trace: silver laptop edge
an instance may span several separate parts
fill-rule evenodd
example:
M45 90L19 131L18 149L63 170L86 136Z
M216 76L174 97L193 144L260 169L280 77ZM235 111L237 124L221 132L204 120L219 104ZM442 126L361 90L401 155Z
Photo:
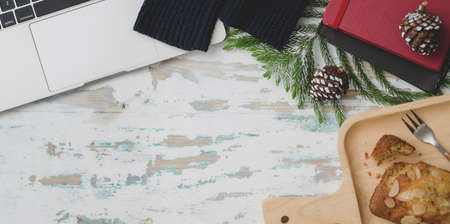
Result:
M174 57L181 55L188 52L169 46L132 30L134 22L144 0L127 1L121 0L93 0L12 26L0 29L0 67L1 71L0 78L0 112L79 87L89 82L112 75L137 69ZM224 25L219 21L215 28L211 44L215 44L223 41L226 35Z

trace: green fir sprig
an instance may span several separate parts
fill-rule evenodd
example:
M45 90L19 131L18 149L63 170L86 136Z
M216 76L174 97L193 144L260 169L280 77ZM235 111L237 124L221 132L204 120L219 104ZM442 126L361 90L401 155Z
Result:
M372 65L369 66L371 71L368 73L365 68L362 60L342 50L328 44L326 40L317 34L317 30L320 19L323 15L324 8L328 4L328 0L310 0L310 4L305 11L305 16L309 22L298 25L290 38L283 51L279 51L244 32L238 29L230 28L226 42L225 50L239 49L248 50L255 59L264 65L261 66L266 70L263 76L268 79L274 79L277 85L282 85L286 91L290 93L292 98L297 101L299 110L307 103L311 104L320 124L325 120L321 108L326 105L331 106L334 110L336 120L340 126L345 121L344 108L340 100L336 100L323 103L316 100L310 96L310 84L314 74L318 67L316 60L317 57L321 57L326 65L340 65L344 67L349 76L349 80L354 90L358 92L363 98L372 102L384 105L394 105L404 103L431 96L432 95L422 92L416 92L403 90L391 84L383 71ZM448 77L444 80L443 88L450 88L450 78ZM375 81L368 77L370 74L375 74ZM315 47L319 47L317 52ZM448 63L450 67L450 59Z

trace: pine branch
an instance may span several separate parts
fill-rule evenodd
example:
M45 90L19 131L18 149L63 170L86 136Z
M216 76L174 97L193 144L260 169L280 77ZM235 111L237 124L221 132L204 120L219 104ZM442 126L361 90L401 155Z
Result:
M300 55L296 58L296 62L294 65L293 73L294 77L294 81L296 89L293 89L293 98L297 98L298 103L298 107L300 110L303 106L307 98L309 98L310 83L312 79L315 69L313 48L315 39L317 38L317 36L313 36L305 43L303 49L307 50L304 55Z
M345 52L346 51L340 50L342 49L337 48L337 51L338 57L342 66L344 67L347 72L349 76L349 79L353 85L356 90L359 91L362 96L367 99L370 99L369 94L364 88L362 84L356 76L352 67Z
M322 57L325 61L325 64L328 65L335 65L334 59L333 58L330 53L328 44L324 37L320 36L319 38L320 44L320 48L322 56Z
M228 30L227 34L227 38L231 38L238 35L243 33L244 32L239 29L233 28L232 27Z
M315 113L319 123L322 124L324 119L321 111L320 110L319 105L316 101L312 101L313 107Z
M444 82L441 88L450 88L450 77L447 77Z
M360 59L353 56L353 60L357 70L362 80L364 85L364 89L366 89L368 94L367 96L372 102L376 102L381 104L390 105L395 105L404 103L410 101L405 101L401 98L395 97L393 97L384 93L377 88L371 81L363 69L362 62Z
M362 67L361 61L354 57L354 61L357 71L361 78L361 80L355 75L355 71L351 66L347 54L342 50L338 48L338 56L342 64L346 70L349 76L349 79L353 85L355 89L359 92L361 96L370 101L376 103L387 105L393 105L403 103L402 100L395 97L390 96L380 91L370 80L367 76Z
M244 36L234 36L226 39L226 41L224 41L228 44L222 49L227 50L231 50L235 48L249 50L254 47L256 47L262 43L257 39L251 36L246 35Z
M381 70L372 65L371 64L372 70L375 74L378 81L382 87L383 88L390 94L397 97L402 98L404 102L409 102L413 101L417 99L424 98L433 95L423 92L411 92L403 90L392 85L387 79Z
M376 103L389 105L403 103L430 96L430 94L419 92L412 92L401 89L392 85L382 71L371 65L377 82L381 88L376 85L363 68L362 60L352 56L353 67L348 54L340 49L336 49L337 56L338 61L336 61L326 40L317 35L318 22L314 24L303 24L296 27L287 44L283 51L279 51L268 45L263 43L250 35L237 29L230 29L226 42L225 50L238 49L248 50L255 59L262 64L262 68L266 70L264 77L268 79L274 79L277 85L282 85L298 103L298 108L302 109L305 103L310 103L317 117L319 123L323 122L324 118L321 108L324 104L316 101L310 95L311 81L316 70L315 53L314 48L317 38L321 56L327 65L334 65L338 62L345 68L349 76L349 80L356 91L365 99ZM304 15L317 21L323 14L323 8L327 6L329 0L308 0L310 4L307 7ZM341 126L345 119L344 112L344 108L340 100L329 102L333 108L338 124ZM450 77L447 77L443 84L443 88L450 88Z
M328 0L309 0L309 5L313 7L326 7L328 4Z
M304 13L304 17L311 18L322 18L323 16L323 12L322 12L318 10L316 9L318 8L311 7L307 6L309 7L306 7Z
M334 108L336 120L337 120L339 126L343 126L342 125L345 120L344 110L343 106L340 101L337 100L331 101Z

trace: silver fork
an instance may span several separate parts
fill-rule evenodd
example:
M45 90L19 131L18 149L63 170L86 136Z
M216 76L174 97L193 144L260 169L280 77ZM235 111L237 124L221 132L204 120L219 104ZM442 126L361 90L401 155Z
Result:
M417 122L407 113L406 112L406 116L411 123L413 125L410 125L403 117L402 120L404 123L415 137L421 141L432 145L436 147L445 158L449 161L450 161L450 155L448 151L437 141L434 133L430 127L412 110L410 110L410 111L417 121Z

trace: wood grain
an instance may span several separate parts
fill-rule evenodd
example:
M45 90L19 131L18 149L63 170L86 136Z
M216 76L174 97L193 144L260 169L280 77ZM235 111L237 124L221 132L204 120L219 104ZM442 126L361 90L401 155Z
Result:
M347 120L339 132L339 153L344 175L343 184L339 191L329 196L323 197L297 198L280 198L268 199L263 203L265 219L265 223L271 224L280 223L281 217L286 216L290 219L289 223L312 223L323 224L327 223L382 224L392 223L375 216L369 211L369 202L376 186L381 181L375 177L381 175L387 167L395 161L416 162L423 161L450 171L450 163L433 146L422 143L413 136L400 120L404 113L413 108L422 117L424 121L432 127L441 143L445 148L450 148L450 132L446 131L450 125L449 119L442 119L450 110L450 95L446 95L390 108L364 113ZM371 152L379 138L386 134L393 134L416 146L417 151L415 155L405 157L403 156L393 161L386 161L379 166L375 160L366 159L365 154Z
M261 203L267 197L292 197L304 195L327 195L339 189L342 179L342 172L336 146L338 128L331 108L325 105L326 119L323 125L317 124L312 108L297 110L296 102L280 87L275 86L274 81L263 79L261 66L247 52L239 51L224 52L221 45L214 47L207 53L195 53L125 74L102 80L73 91L0 114L0 223L75 224L115 224L220 223L263 223ZM348 116L380 107L363 100L354 92L344 99ZM396 79L391 79L401 88L412 88Z

